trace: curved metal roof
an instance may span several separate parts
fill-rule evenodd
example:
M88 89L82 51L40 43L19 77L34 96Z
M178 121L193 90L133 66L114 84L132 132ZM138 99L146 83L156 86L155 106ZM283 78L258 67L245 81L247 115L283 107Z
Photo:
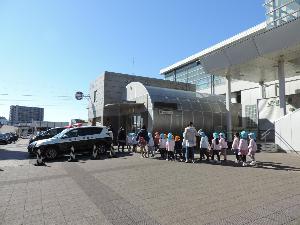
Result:
M192 110L197 111L216 112L226 112L225 101L225 97L217 95L212 95L204 93L193 92L173 89L161 88L150 86L145 86L153 105L155 102L172 103L177 103L177 110Z

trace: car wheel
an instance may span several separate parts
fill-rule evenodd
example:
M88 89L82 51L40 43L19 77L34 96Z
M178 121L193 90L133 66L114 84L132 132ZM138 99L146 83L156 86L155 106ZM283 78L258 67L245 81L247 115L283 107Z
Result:
M57 157L57 153L58 154L56 149L54 148L48 148L46 152L46 158L49 159L54 159Z
M97 145L98 151L100 154L105 154L106 150L105 145L101 144L99 144Z

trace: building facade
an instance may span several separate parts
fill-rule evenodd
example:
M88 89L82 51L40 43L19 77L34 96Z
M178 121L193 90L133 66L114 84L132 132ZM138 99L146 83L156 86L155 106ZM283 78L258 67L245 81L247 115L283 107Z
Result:
M257 130L260 134L269 129L274 130L274 126L273 122L286 114L278 113L278 109L283 109L288 113L293 112L300 107L300 63L298 42L300 14L300 0L266 0L264 6L266 9L266 21L204 50L160 70L160 73L168 80L180 80L184 82L196 84L197 92L221 95L229 95L228 107L239 103L241 107L241 128L251 130ZM285 104L282 103L285 97ZM273 139L275 135L270 135Z
M133 82L127 85L127 100L132 103L127 105L123 110L122 115L127 115L127 121L128 127L131 131L136 132L139 130L141 123L147 125L148 131L153 132L166 133L171 132L175 135L182 136L185 127L192 121L197 129L204 129L207 135L212 136L213 131L224 132L226 129L226 119L227 113L224 102L226 97L218 95L213 95L191 91L178 90L174 89L150 86L144 85L139 82Z
M126 74L110 72L105 71L103 75L98 77L95 81L91 82L89 96L90 94L90 101L88 113L89 113L89 122L94 123L98 122L104 125L112 125L114 130L118 130L120 125L126 118L120 118L120 107L123 103L125 106L132 103L127 101L127 92L126 87L129 83L134 82L139 82L145 85L157 87L175 89L179 90L183 90L195 92L196 90L195 85L187 83L176 82L160 79L151 78L139 76L135 76Z
M265 0L264 7L265 5L266 11L266 19L268 29L278 26L294 19L300 16L300 0Z
M13 105L11 106L10 107L10 113L9 118L10 122L12 125L20 123L29 123L33 121L43 121L44 119L44 108L33 107L21 106L17 105Z
M4 117L1 117L0 115L0 126L3 125L7 125L8 124L8 120Z

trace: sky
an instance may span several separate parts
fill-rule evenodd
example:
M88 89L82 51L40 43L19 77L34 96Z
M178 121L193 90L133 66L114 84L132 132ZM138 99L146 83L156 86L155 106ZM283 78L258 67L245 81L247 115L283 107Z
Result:
M164 78L159 74L159 70L245 30L265 20L265 11L263 5L263 0L213 0L207 1L199 0L52 0L0 0L0 116L4 116L8 119L10 105L19 105L43 107L45 112L44 120L51 121L69 121L73 118L87 119L88 115L87 110L88 100L75 100L74 95L77 90L88 94L89 84L105 71L118 72L158 78Z

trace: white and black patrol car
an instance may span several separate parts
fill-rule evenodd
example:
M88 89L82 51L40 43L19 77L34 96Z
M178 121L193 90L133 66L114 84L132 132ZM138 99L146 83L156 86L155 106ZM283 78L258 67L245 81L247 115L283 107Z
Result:
M75 152L92 152L95 145L99 150L100 154L110 150L110 148L112 141L110 134L106 126L88 126L86 127L81 127L65 129L60 133L51 138L42 140L34 141L36 142L31 143L32 147L32 152L36 153L39 148L41 151L42 155L48 159L53 159L60 155L65 154L69 154L71 147L74 147Z

